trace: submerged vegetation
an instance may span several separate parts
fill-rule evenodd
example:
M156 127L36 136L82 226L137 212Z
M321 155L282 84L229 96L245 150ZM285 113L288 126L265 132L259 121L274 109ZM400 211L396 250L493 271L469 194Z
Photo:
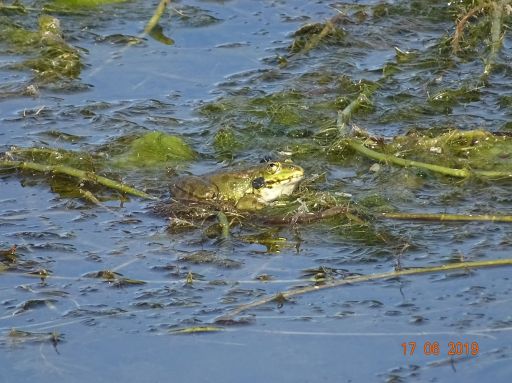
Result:
M34 78L30 83L20 90L20 93L29 96L37 96L39 86L49 86L53 84L66 83L78 78L84 66L80 50L67 43L63 37L59 19L53 16L43 14L38 18L38 31L26 29L0 13L0 39L7 45L7 49L15 54L30 56L19 63L10 65L9 69L17 70L30 69L34 74Z
M163 169L167 166L194 159L196 154L181 138L157 132L151 132L127 142L129 147L124 146L125 151L115 155L103 152L94 153L78 152L48 148L12 148L0 157L0 165L4 170L15 169L41 172L50 175L56 191L70 189L57 184L74 184L76 194L93 201L98 201L87 188L88 185L95 187L101 185L120 193L134 195L146 199L157 199L157 198L121 182L99 175L99 172L116 168L135 168L156 167ZM55 175L64 175L68 177L55 179ZM111 149L116 148L116 143L111 143ZM127 144L125 139L123 145Z
M336 159L349 166L361 155L383 163L420 169L460 178L483 177L501 180L512 177L512 140L509 135L482 130L460 131L456 127L425 129L413 129L390 140L375 136L361 128L349 129L354 118L378 113L376 102L380 93L403 69L425 66L430 63L436 66L453 65L453 55L459 56L484 49L487 56L481 79L490 75L501 46L503 26L510 10L509 1L460 4L443 13L446 7L438 5L430 12L437 12L445 18L457 12L458 16L451 42L452 51L446 51L444 39L437 44L438 50L407 52L396 47L396 63L387 64L378 80L355 80L331 70L306 73L297 78L297 86L268 94L243 91L199 107L199 113L213 124L219 126L213 138L213 149L219 159L231 159L253 147L271 151L280 148L297 161L309 161L314 158ZM122 193L153 200L157 198L99 173L120 170L173 166L181 162L194 160L198 156L180 137L153 131L137 139L122 138L123 143L129 142L130 147L120 152L114 143L91 154L61 150L57 148L13 148L3 154L0 164L3 168L35 171L61 176L52 178L54 190L70 190L55 183L69 181L69 177L77 179L76 191L66 194L84 198L96 203L97 184ZM82 66L79 51L64 42L59 19L43 13L39 18L39 30L35 32L27 30L12 22L6 23L1 34L16 54L42 46L39 57L26 60L21 65L35 71L41 81L53 82L66 78L78 78ZM403 6L383 3L373 8L359 7L340 9L338 14L324 23L307 24L295 32L287 53L278 59L280 69L292 64L300 57L326 46L347 48L354 44L363 44L347 31L346 23L365 24L368 20L394 16L404 12ZM356 213L357 209L347 209L347 198L325 197L326 192L318 192L303 186L297 195L299 204L289 204L286 211L274 209L282 219L263 215L266 222L309 222L334 216ZM470 79L457 89L438 89L426 99L425 110L449 111L458 104L478 102L483 88ZM215 215L220 206L205 205L173 205L159 208L160 212L177 217L179 223ZM162 0L144 31L149 34L157 25L170 2ZM489 33L490 47L488 51L479 45L482 33ZM97 6L97 2L64 2L68 7ZM420 13L427 11L414 1L410 7L420 7ZM303 90L312 84L316 90ZM96 187L89 191L87 184Z

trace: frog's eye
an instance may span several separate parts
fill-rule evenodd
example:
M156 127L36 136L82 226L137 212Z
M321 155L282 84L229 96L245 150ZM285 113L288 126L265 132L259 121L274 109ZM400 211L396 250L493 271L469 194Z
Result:
M251 181L251 183L253 188L255 189L259 189L265 186L265 181L264 177L258 177Z
M277 173L280 169L281 167L280 163L274 162L270 162L267 166L267 171L268 169L269 173L273 174Z

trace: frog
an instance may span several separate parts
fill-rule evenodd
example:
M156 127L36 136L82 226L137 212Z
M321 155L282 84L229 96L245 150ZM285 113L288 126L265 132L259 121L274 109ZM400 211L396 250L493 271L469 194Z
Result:
M177 200L193 201L224 202L231 203L237 210L259 210L283 196L291 195L304 177L304 171L302 167L288 162L271 161L269 162L244 168L223 170L198 176L193 175L177 177L170 187L172 197Z

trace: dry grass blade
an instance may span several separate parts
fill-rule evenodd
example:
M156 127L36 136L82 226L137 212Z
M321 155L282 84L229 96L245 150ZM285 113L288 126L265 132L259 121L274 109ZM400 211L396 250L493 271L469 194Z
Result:
M345 285L383 279L396 278L402 276L435 273L457 270L480 268L491 267L508 266L512 265L512 258L499 259L483 261L465 262L421 268L413 268L402 270L396 270L388 272L367 275L348 277L328 284L320 285L315 285L283 291L246 304L241 305L233 309L226 314L218 318L217 321L224 323L234 320L236 316L251 309L256 308L277 300L287 300L292 297L302 295L313 292L337 287Z

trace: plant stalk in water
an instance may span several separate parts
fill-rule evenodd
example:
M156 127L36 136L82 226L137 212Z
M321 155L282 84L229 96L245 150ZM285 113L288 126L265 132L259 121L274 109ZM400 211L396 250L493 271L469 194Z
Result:
M230 236L229 227L230 226L226 215L224 212L220 211L218 212L217 213L217 218L222 229L221 236L222 239L229 239Z
M397 213L381 213L381 217L389 219L406 220L414 220L437 221L443 222L444 221L450 221L454 222L461 221L469 221L498 222L508 222L512 223L512 215L471 215L449 214L444 214L412 213L405 213L399 212Z
M451 168L439 165L405 159L382 153L370 149L357 140L355 139L348 139L347 144L353 149L363 155L381 162L390 163L405 167L414 167L428 170L453 177L466 178L473 175L476 176L492 178L512 178L512 171L510 172L462 169Z
M32 162L7 160L0 160L0 166L5 167L13 167L18 169L39 171L45 173L54 173L63 174L97 184L100 184L109 188L120 191L120 192L136 196L147 199L155 200L159 199L144 192L134 188L126 184L101 176L89 171L85 171L67 166L59 165L45 165Z
M345 137L349 134L347 127L348 122L350 121L352 116L359 108L365 104L370 104L370 98L376 89L369 87L364 87L362 91L359 93L358 97L351 102L348 106L343 109L343 111L338 111L337 123L338 133L338 137Z
M498 53L501 47L502 43L503 12L504 12L507 6L510 7L510 0L502 0L498 1L491 2L491 29L490 33L491 37L490 51L486 59L482 78L483 80L487 79L491 72Z
M161 0L155 11L155 12L149 21L144 30L144 32L148 34L155 28L159 21L161 17L165 11L167 5L170 4L170 0Z
M282 302L292 297L302 295L320 290L334 288L339 286L376 280L395 278L408 275L414 275L445 272L457 270L466 270L478 268L505 266L512 266L512 258L498 259L493 260L465 262L421 268L413 268L360 276L352 276L330 283L322 285L315 285L288 290L236 307L216 320L220 323L232 321L238 315L250 309L253 309L275 301Z

